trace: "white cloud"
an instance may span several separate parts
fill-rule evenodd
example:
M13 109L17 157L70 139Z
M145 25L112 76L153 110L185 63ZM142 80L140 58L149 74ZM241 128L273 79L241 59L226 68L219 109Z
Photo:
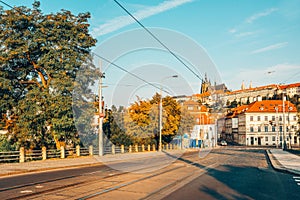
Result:
M274 12L278 10L277 8L272 8L268 9L262 12L258 13L255 14L246 19L246 23L251 23L260 18L263 17L267 16Z
M251 32L244 32L236 34L234 35L237 37L244 37L254 35L258 33L258 31L253 31Z
M238 31L234 28L233 28L228 31L228 32L232 34L236 33Z
M279 43L268 46L252 51L251 54L255 54L264 52L277 49L282 48L288 45L288 42L282 42L284 43Z
M133 12L133 16L139 20L141 20L149 17L163 12L177 7L179 6L194 1L192 0L169 0L163 2L156 6L152 6L147 8L143 10L138 11L134 13ZM92 35L95 37L107 34L117 30L131 24L135 23L135 21L128 15L123 15L125 16L120 16L110 20L103 24L97 27L92 30Z

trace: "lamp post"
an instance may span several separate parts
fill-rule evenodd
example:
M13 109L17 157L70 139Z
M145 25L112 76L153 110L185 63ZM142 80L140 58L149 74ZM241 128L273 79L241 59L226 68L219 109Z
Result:
M177 75L172 75L174 76L163 77L165 78L161 79L160 86L160 97L159 112L159 149L157 150L162 151L162 106L163 108L162 103L162 84L164 80L171 78L176 78L179 76Z

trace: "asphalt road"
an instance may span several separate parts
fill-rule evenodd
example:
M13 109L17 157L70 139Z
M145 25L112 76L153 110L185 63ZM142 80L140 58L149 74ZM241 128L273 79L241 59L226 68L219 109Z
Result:
M159 156L114 162L109 165L100 165L27 174L0 178L0 199L118 199L122 196L122 200L131 199L166 199L251 199L300 199L300 187L295 180L293 175L278 172L273 170L268 163L266 157L264 150L254 149L248 149L229 148L225 147L211 151L193 152L186 153L180 158L175 161L173 155L167 152L163 155Z
M232 155L231 159L225 160L222 164L215 168L211 169L206 173L197 178L183 187L173 192L164 198L164 200L178 200L187 199L191 200L196 199L278 199L282 200L287 199L293 200L300 199L300 187L295 180L296 176L289 174L274 171L267 162L264 150L226 150L222 152L222 154L230 154Z

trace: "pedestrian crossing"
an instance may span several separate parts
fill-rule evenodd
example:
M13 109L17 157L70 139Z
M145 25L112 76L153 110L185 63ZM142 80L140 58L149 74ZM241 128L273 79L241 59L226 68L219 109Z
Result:
M293 176L293 178L297 184L298 185L300 186L300 176Z

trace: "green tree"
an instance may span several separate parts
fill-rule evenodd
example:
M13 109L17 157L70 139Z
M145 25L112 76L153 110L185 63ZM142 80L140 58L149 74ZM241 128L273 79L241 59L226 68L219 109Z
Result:
M105 117L103 125L103 131L109 140L109 141L118 146L123 145L128 146L132 144L132 140L131 136L125 133L124 124L123 118L125 110L123 107L119 107L119 109L118 109L113 105L111 109L106 109L105 113Z
M63 10L55 14L43 14L40 8L40 3L35 1L32 9L24 7L16 7L10 10L0 10L0 25L1 29L0 36L0 65L1 69L0 74L0 112L3 117L8 109L15 120L8 132L18 144L33 148L39 148L42 146L59 146L63 143L75 144L79 142L78 136L73 118L74 116L72 106L72 92L75 86L74 82L78 71L80 67L89 56L91 47L95 45L96 40L90 36L88 29L89 25L88 23L89 13L74 15L69 11Z

